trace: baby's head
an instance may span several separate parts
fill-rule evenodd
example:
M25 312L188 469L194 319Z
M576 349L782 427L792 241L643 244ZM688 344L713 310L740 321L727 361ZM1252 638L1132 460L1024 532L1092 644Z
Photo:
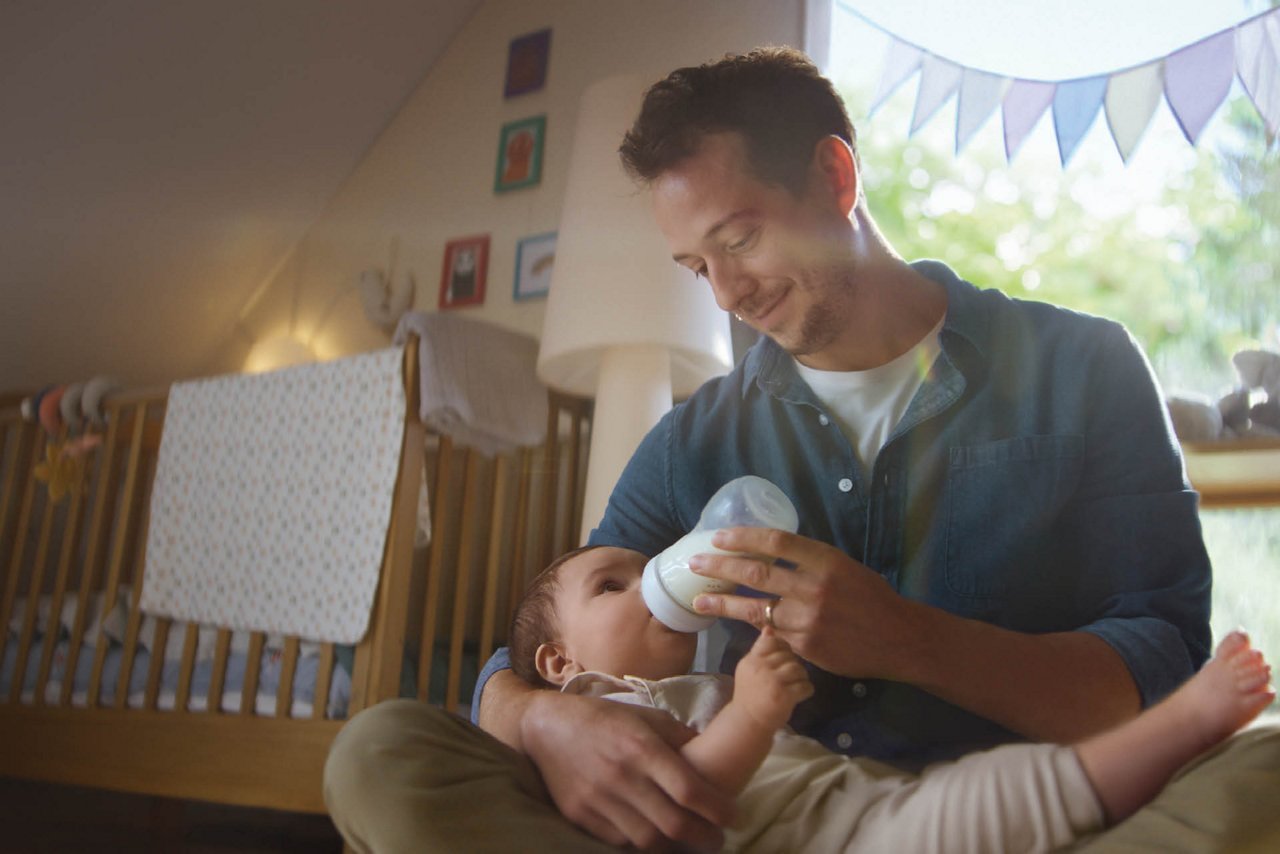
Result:
M577 673L590 670L618 676L631 675L654 679L689 673L696 649L696 634L673 632L651 615L640 594L640 580L647 558L638 552L614 547L596 546L570 551L553 562L532 581L514 615L509 641L512 669L530 684L560 687Z

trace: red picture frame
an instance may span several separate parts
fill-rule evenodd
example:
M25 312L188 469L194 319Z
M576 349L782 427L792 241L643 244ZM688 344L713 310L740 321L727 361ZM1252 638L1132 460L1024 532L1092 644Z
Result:
M441 311L468 305L477 305L484 303L490 238L487 234L454 239L447 242L444 255L438 305Z

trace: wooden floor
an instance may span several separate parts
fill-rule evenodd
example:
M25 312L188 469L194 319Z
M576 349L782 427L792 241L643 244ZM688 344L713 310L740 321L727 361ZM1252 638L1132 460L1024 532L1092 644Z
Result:
M129 795L65 786L0 778L0 851L4 854L85 854L89 852L145 852L195 854L271 854L293 852L312 854L339 853L343 845L327 816L307 815Z

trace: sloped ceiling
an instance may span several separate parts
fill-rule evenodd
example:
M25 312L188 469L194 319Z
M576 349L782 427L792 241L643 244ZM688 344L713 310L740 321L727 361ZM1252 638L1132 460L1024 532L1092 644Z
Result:
M211 358L233 333L240 310L280 264L401 107L481 0L8 0L0 6L0 393L107 373L137 386L208 373Z

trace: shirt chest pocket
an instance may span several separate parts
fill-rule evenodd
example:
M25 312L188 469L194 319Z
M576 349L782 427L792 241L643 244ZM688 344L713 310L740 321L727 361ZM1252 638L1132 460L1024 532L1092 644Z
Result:
M1056 583L1043 575L1064 556L1055 553L1061 546L1054 535L1064 508L1079 482L1084 448L1084 437L1076 434L1019 437L950 449L946 502L947 522L945 565L947 588L963 598L998 600L1016 594L1020 597L1051 595Z

